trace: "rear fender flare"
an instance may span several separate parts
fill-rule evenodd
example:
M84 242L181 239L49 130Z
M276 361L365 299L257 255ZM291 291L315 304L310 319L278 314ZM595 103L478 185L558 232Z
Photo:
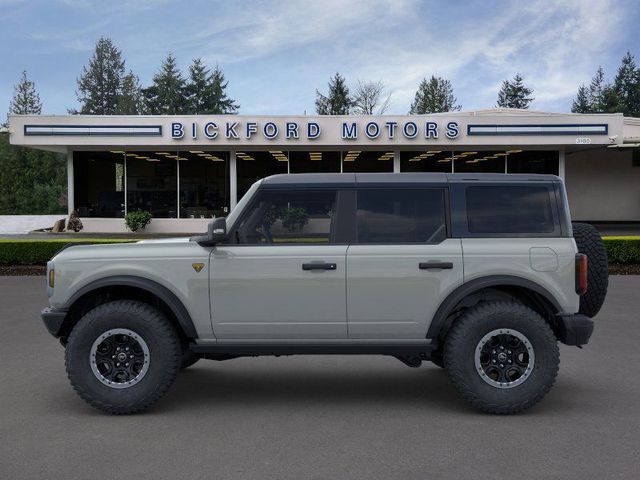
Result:
M447 319L457 305L470 295L483 289L491 287L506 286L512 286L524 288L534 292L540 295L550 303L556 313L561 311L560 305L553 295L543 287L533 281L520 277L508 275L493 275L472 280L463 284L450 293L440 305L433 317L427 333L427 338L437 340L441 335L448 328Z

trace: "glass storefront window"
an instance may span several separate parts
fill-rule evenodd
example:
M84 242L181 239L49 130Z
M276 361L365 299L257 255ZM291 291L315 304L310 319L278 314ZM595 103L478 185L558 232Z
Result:
M525 151L524 150L508 150L507 167L508 173L527 173L548 174L559 175L559 153L557 150L543 151L537 151L533 150Z
M126 168L127 174L127 211L137 211L142 210L149 211L154 218L177 218L177 167L178 155L165 151L170 155L162 155L155 152L142 151L138 152L128 152Z
M230 207L230 154L226 151L217 152L201 150L179 151L124 151L115 149L110 151L81 151L73 153L74 171L74 207L81 217L123 218L125 211L149 210L155 218L210 218L227 215ZM237 201L241 198L255 181L274 174L298 173L369 172L393 172L394 153L392 149L375 151L360 150L330 151L319 150L307 151L236 151ZM426 146L421 150L400 151L400 172L482 173L506 173L520 173L559 174L559 152L555 150L527 150L515 148L491 151L471 148L453 151Z
M73 156L74 172L74 209L78 211L79 217L93 217L122 218L124 214L124 152L120 151L106 152L74 152Z
M229 210L229 152L218 152L194 150L195 151L178 152L178 169L180 206L179 213L180 218L212 218L220 216L226 216Z
M392 150L378 151L366 151L353 150L343 152L343 172L348 173L383 172L393 172L393 165L394 153Z
M237 189L238 201L245 194L252 184L261 179L268 176L278 174L288 173L289 169L288 152L277 150L271 151L246 151L236 152Z
M430 150L416 151L402 151L400 155L401 167L401 172L429 172L452 173L452 152L433 149Z
M340 173L341 152L337 151L321 151L319 150L310 152L306 151L290 151L289 155L290 166L289 173Z

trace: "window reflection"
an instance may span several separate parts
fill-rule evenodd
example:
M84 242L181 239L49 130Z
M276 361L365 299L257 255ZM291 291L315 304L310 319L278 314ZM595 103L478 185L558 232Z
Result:
M141 151L139 152L127 152L127 211L145 210L150 212L154 218L177 218L177 167L178 155L167 152L151 152Z
M74 152L73 156L74 174L74 209L78 211L80 217L122 218L124 214L124 151L100 152L84 152Z
M227 215L229 208L229 156L227 152L219 152L195 150L191 151L179 152L178 156L180 204L179 218L211 218Z

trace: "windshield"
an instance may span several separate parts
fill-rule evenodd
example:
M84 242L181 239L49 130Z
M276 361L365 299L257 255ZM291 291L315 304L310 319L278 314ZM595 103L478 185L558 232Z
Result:
M260 184L261 184L262 180L258 180L252 185L246 193L240 200L226 218L227 227L227 231L230 231L238 216L242 211L250 200L254 195Z

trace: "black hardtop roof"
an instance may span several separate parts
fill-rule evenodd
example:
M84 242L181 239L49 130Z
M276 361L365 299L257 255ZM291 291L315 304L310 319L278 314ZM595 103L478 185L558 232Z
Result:
M542 174L514 174L480 173L476 174L464 173L451 174L447 173L304 173L302 174L280 174L267 177L263 179L262 186L269 187L284 186L288 187L299 186L326 186L343 187L362 185L376 185L387 184L391 185L406 184L473 183L497 183L548 182L561 182L560 178L554 175Z

